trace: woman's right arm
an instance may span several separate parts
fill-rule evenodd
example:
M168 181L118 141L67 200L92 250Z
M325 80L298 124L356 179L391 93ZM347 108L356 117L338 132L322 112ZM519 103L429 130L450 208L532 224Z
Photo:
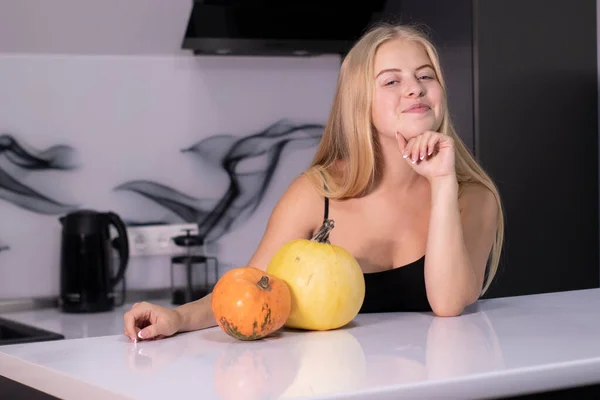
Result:
M278 249L290 240L301 238L310 238L313 233L321 225L323 217L323 200L316 190L312 187L307 178L301 175L292 182L274 208L266 227L265 232L256 250L246 265L265 270L270 260ZM191 331L207 328L216 325L211 305L211 293L200 299L171 309L145 302L137 303L124 315L125 335L136 341L141 330L141 339L159 338L170 336L178 332Z

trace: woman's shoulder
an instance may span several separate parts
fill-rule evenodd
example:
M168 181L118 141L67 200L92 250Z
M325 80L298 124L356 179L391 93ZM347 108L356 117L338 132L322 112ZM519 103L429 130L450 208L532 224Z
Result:
M478 200L494 199L494 194L488 187L481 183L477 182L465 182L461 184L461 198L465 198L469 200L469 201Z
M312 179L306 173L302 173L294 178L287 187L275 208L286 210L285 213L292 213L299 216L309 223L321 224L323 215L323 206L325 199L322 191L318 190L317 183Z
M331 199L338 199L346 198L345 178L347 173L345 160L337 160L328 165L314 165L305 170L302 175L308 180L308 182L317 193L322 197L327 197Z
M321 191L319 191L317 187L318 183L318 180L311 176L308 171L307 171L300 174L293 179L288 186L285 195L292 196L296 196L306 201L310 202L322 197Z
M323 213L323 199L314 188L312 184L306 176L300 175L292 180L277 202L271 213L262 239L247 265L265 269L269 261L280 247L289 241L301 238L310 238L322 223Z
M497 201L493 192L483 184L476 182L462 183L459 201L461 211L478 210L491 214L497 214Z

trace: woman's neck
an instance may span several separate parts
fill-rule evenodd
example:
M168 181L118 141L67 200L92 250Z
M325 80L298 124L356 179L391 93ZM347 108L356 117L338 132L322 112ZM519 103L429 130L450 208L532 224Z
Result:
M402 156L397 143L395 139L380 136L380 148L379 150L381 158L379 161L381 166L381 170L378 178L377 191L381 190L386 192L391 191L395 191L405 192L411 189L416 185L420 183L424 178L417 173Z

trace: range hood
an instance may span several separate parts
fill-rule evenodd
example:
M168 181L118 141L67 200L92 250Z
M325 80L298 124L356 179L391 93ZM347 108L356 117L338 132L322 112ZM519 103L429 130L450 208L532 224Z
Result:
M182 47L193 52L197 55L242 55L265 56L306 56L326 54L345 54L366 29L373 23L381 19L386 0L363 0L352 6L348 1L334 0L207 0L194 2Z

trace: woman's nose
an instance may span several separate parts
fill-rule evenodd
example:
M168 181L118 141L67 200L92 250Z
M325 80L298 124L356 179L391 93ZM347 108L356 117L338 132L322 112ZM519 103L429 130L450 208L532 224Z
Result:
M415 81L411 81L406 83L405 91L404 92L406 97L411 97L409 98L418 97L422 97L424 94L424 90L422 86L419 82Z

